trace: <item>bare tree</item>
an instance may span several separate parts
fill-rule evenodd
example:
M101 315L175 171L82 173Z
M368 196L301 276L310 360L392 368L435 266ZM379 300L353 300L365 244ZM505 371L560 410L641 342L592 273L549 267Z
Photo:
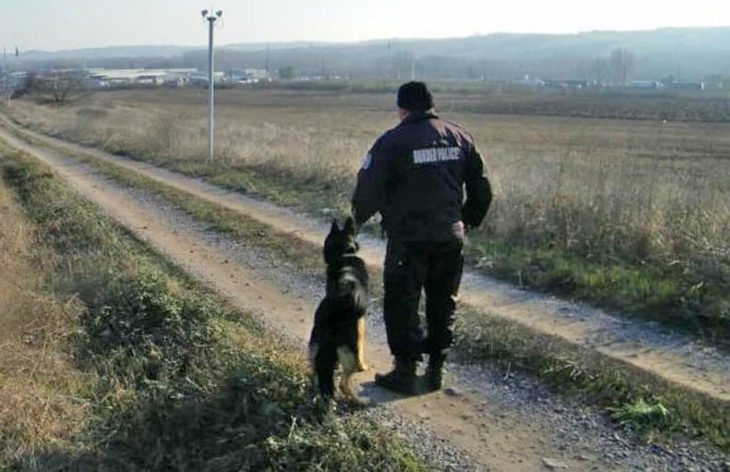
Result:
M399 80L412 79L414 78L415 70L415 59L413 54L409 51L401 51L392 56L392 69L394 73L394 77Z
M607 81L609 68L607 61L605 58L596 57L589 62L587 66L587 74L590 79L595 81L600 84L603 84Z
M610 63L611 79L614 84L620 84L625 86L634 68L634 55L626 48L614 48L610 54Z
M29 90L30 93L39 93L48 101L58 106L66 104L73 99L77 98L86 91L85 79L82 74L76 71L53 71L50 75L37 79L37 85L36 90Z

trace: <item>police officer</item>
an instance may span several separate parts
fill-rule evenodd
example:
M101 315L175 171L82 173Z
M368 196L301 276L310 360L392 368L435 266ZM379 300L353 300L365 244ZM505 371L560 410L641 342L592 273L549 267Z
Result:
M405 394L417 394L416 368L424 353L429 354L424 385L429 390L439 390L442 385L442 366L453 340L455 301L461 278L463 262L463 244L465 232L480 225L491 203L492 194L482 158L476 148L472 137L460 126L440 119L435 113L432 95L424 83L411 81L398 87L397 102L400 123L378 138L368 153L359 172L352 200L352 210L357 225L361 225L377 212L381 214L383 227L388 237L384 268L384 317L389 348L395 359L394 370L384 375L376 374L375 384ZM425 337L420 325L418 307L422 289L426 298L425 312L427 331Z

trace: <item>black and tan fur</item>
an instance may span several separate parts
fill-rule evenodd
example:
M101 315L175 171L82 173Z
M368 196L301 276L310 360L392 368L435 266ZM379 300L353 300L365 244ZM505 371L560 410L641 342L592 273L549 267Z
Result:
M310 361L318 391L323 397L330 398L334 396L334 372L338 361L342 370L339 386L340 391L353 401L360 402L352 387L351 377L356 372L367 370L363 357L364 331L365 326L364 319L367 307L368 295L368 274L364 261L356 255L359 247L355 239L355 230L353 218L348 218L341 229L335 219L324 242L323 253L327 269L326 294L316 310L309 343Z

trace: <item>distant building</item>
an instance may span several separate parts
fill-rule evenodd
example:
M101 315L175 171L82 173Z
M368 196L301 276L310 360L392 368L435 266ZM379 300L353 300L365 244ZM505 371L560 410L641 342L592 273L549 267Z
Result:
M270 80L270 75L265 69L246 68L244 69L232 69L226 72L225 81L233 83L256 83L260 81Z
M523 78L519 79L515 79L510 81L510 85L514 85L516 86L532 88L543 87L546 85L546 82L542 80L537 78L533 78L526 74Z
M15 90L19 90L24 86L26 79L27 75L28 75L26 71L18 71L7 74L9 83L11 87Z
M178 86L185 85L192 75L196 73L197 69L104 69L98 68L88 70L90 83L92 87L101 88L120 86L131 86L136 85L159 86L165 85Z
M635 89L657 89L662 87L663 85L661 82L648 80L634 80L626 83L625 87Z
M704 82L682 81L676 81L665 84L666 87L673 90L682 90L701 91L705 90L705 86Z
M559 80L545 79L545 87L553 88L576 89L581 89L598 86L597 82L589 80L581 79L563 79Z

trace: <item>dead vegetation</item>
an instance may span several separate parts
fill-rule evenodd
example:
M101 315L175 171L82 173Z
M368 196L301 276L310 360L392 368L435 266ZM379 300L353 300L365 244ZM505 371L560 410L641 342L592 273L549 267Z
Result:
M475 114L465 112L465 97L445 94L437 103L444 116L464 124L474 135L485 157L498 193L483 232L475 234L471 261L482 269L513 282L645 316L720 343L730 341L730 305L725 292L730 279L730 208L727 204L730 172L728 124ZM316 212L325 209L346 212L354 176L367 149L381 131L397 123L390 94L349 94L314 92L224 90L218 95L216 160L206 163L205 100L201 91L166 91L100 92L77 106L52 110L19 100L11 111L18 121L58 136L176 169L234 189L256 193Z

